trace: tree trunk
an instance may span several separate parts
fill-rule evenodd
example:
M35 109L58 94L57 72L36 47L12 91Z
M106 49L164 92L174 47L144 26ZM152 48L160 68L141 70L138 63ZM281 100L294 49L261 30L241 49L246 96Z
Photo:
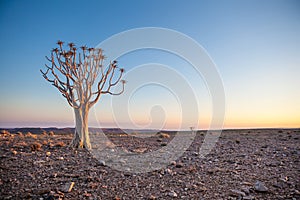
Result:
M88 115L89 111L88 106L82 106L78 109L75 109L74 107L75 119L75 130L73 139L71 143L71 147L80 148L84 148L91 149L91 145L89 136L88 127Z

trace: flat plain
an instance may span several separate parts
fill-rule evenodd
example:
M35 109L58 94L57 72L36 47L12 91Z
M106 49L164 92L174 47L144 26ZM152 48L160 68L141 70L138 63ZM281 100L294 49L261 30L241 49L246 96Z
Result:
M92 199L211 199L286 199L295 200L300 199L300 129L262 129L224 130L215 146L209 154L202 159L199 155L199 149L206 135L206 131L198 131L192 143L182 156L161 169L145 173L131 173L123 171L118 171L108 166L105 162L95 159L89 151L82 149L72 149L67 146L72 138L71 129L66 129L50 131L46 130L35 133L29 129L21 132L15 129L0 132L0 199ZM129 152L140 154L156 151L165 146L174 138L175 132L167 132L156 134L151 137L140 138L130 134L126 134L118 130L112 130L105 133L113 144L109 148L119 147Z

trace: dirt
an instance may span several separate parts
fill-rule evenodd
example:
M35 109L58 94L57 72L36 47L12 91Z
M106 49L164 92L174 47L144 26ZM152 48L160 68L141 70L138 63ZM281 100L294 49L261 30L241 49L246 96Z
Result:
M0 134L0 199L36 199L40 200L61 199L170 199L286 199L295 200L300 199L300 165L299 161L300 153L300 129L264 129L262 130L228 130L224 131L212 151L204 158L200 157L198 153L206 132L198 132L192 143L182 156L161 169L145 173L138 173L122 171L118 171L108 165L104 161L98 160L88 151L83 149L72 149L67 146L73 138L71 134L42 133L44 134L12 133L3 130ZM146 138L138 138L132 135L115 132L107 135L113 143L111 149L118 147L137 154L143 154L149 152L154 152L167 145L174 137L174 133L168 133L170 137L159 134Z

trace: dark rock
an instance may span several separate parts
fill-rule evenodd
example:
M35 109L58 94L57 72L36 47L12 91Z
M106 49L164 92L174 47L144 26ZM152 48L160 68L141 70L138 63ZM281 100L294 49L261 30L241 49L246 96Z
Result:
M268 188L264 185L265 184L259 181L257 181L254 186L255 191L260 192L268 192Z
M177 162L179 163L176 163L176 167L179 168L181 168L185 165L181 162Z
M243 192L239 190L231 189L230 192L230 196L237 196L235 197L243 196L243 197L247 195Z
M71 183L67 183L62 187L61 191L67 193L67 192L71 192L73 187L75 183L73 182L69 182Z

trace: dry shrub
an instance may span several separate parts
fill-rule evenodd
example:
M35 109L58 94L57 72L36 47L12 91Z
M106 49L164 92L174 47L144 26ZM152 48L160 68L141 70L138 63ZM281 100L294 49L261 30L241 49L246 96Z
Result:
M52 131L49 131L48 135L49 133L49 136L54 136L56 134Z
M59 141L53 146L58 147L63 147L67 145L63 142L63 141Z
M158 137L161 138L170 138L170 135L165 133L160 132L159 134L158 132Z
M18 135L20 137L24 137L23 133L19 131L19 132L16 133L16 135Z
M47 145L48 143L48 141L47 140L43 140L42 143L43 145Z
M45 136L47 136L48 135L46 131L43 131L42 135Z
M35 142L30 145L31 151L37 151L41 150L42 145L40 143L36 142Z
M32 134L31 132L27 132L25 136L28 137L30 137L34 139L37 139L37 135Z
M10 135L10 132L6 130L1 130L1 134L6 135Z
M26 147L27 145L28 144L24 141L20 142L19 142L15 144L14 143L14 147Z

